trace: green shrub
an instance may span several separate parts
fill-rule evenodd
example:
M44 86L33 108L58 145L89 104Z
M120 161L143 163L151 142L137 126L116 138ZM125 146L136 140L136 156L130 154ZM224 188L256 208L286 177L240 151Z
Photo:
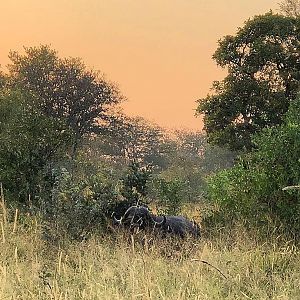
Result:
M126 173L121 180L122 182L121 191L121 195L125 198L123 199L129 203L127 204L134 205L144 200L148 192L148 184L151 177L151 165L142 166L136 162L132 162L129 166Z
M113 206L117 200L118 194L116 187L116 181L113 177L110 169L104 167L100 168L93 174L77 177L73 175L65 168L53 169L52 177L53 183L50 197L44 198L40 208L48 226L48 232L59 236L62 232L76 239L80 239L85 238L92 233L96 231L100 232L107 228L107 223L111 215Z
M174 215L179 213L183 204L188 200L185 194L187 187L186 183L179 179L169 179L169 180L162 178L156 178L153 183L154 188L154 192L158 200L157 203L159 205L160 209L163 213L168 214Z
M71 132L67 130L63 122L55 120L51 117L44 116L37 107L37 101L36 97L29 93L18 89L1 89L0 95L0 179L10 198L29 206L28 200L30 196L32 201L37 200L42 186L46 183L46 174L51 165L60 160L66 157L67 150L71 145Z
M233 168L223 171L208 179L208 198L213 201L216 201L219 207L218 218L225 220L230 220L243 218L251 223L266 222L271 218L279 221L285 225L289 230L296 232L300 227L300 190L296 189L288 191L281 190L286 186L297 185L300 183L300 98L292 103L282 125L275 127L266 129L258 135L253 136L253 141L257 148L249 153L240 157L236 164Z

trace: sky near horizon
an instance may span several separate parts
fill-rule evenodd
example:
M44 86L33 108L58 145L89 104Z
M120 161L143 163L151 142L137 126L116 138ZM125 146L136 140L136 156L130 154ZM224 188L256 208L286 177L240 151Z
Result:
M0 0L0 34L1 38L0 61L2 68L8 64L8 54L11 49L22 52L23 46L37 46L45 43L57 50L60 57L81 57L87 66L104 73L108 79L117 83L122 93L128 100L122 105L126 113L133 115L139 115L164 127L175 128L202 129L201 118L195 118L196 100L207 95L214 80L221 80L226 72L218 67L211 58L217 46L217 41L225 35L234 33L248 19L255 15L266 13L271 9L276 12L279 1L273 0L77 0L53 0L49 1L33 0Z

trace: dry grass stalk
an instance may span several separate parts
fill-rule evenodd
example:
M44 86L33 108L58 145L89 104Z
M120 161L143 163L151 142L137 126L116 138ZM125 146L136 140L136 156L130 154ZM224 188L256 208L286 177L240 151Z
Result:
M4 225L3 221L1 221L1 226L2 240L3 245L4 244L6 240L5 238L5 234Z
M7 211L5 201L3 189L3 186L1 182L0 185L0 196L1 200L2 216L4 224L5 226L7 223Z
M17 224L18 214L18 209L16 209L15 212L14 220L13 227L13 233L15 233L17 228Z

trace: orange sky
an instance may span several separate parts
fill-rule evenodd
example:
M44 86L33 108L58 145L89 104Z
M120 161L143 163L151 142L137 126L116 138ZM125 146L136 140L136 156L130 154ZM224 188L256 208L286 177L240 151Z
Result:
M132 115L140 115L163 126L201 129L201 120L194 117L195 100L206 95L209 91L212 81L220 79L226 74L217 67L211 57L217 46L217 40L227 34L233 34L244 21L254 15L277 9L278 0L48 0L0 0L0 35L1 39L0 64L4 67L8 62L7 54L11 50L21 51L23 46L36 46L40 44L49 44L58 51L60 56L81 57L88 66L106 73L107 78L118 83L123 94L129 99L123 106L126 112Z

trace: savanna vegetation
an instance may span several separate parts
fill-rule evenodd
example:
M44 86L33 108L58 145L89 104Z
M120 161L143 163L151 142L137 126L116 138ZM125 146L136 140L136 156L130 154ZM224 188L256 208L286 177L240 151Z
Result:
M213 84L213 93L198 101L198 112L204 115L205 130L197 132L182 130L168 131L139 117L131 117L124 114L119 105L126 99L115 83L108 80L102 73L88 68L80 58L61 58L55 50L45 45L25 48L23 53L10 52L8 69L0 73L0 188L1 201L0 218L0 299L299 299L300 274L299 226L300 200L300 99L299 92L300 70L299 0L285 0L280 4L281 14L269 13L251 18L233 35L222 38L213 57L219 65L227 69L229 73L224 80ZM112 213L121 216L129 206L140 203L159 214L183 215L195 220L201 225L202 236L200 240L188 239L160 238L141 231L133 234L112 225Z

